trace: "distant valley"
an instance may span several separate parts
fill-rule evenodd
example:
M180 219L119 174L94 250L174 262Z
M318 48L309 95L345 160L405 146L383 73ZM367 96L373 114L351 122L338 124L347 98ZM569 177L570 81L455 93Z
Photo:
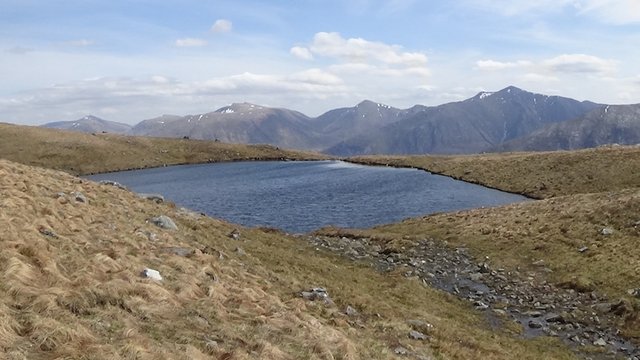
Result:
M608 144L635 144L640 142L640 105L607 105L561 97L536 94L511 86L496 92L482 92L467 100L435 106L416 105L408 109L400 109L366 100L353 107L334 109L314 118L293 110L269 107L246 103L235 103L208 113L184 116L166 115L142 121L133 126L88 116L75 121L48 123L45 127L94 133L103 132L144 136L214 140L231 143L258 144L270 144L278 147L318 151L339 156L378 154L462 154L495 151L533 151L588 148Z

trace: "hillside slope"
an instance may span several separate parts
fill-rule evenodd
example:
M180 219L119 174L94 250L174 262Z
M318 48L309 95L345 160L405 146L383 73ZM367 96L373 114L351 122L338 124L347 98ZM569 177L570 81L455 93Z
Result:
M0 352L8 359L82 358L103 359L386 359L394 358L505 359L574 358L555 338L524 340L515 335L506 323L503 331L490 324L467 303L427 287L399 273L381 274L369 267L318 251L313 246L277 232L240 228L167 204L157 204L115 186L98 184L61 173L0 160L0 226L3 230L0 247ZM304 300L299 292L318 286L325 286L332 302ZM177 229L165 229L154 224L153 218L161 215L174 219ZM415 328L428 334L428 340L411 339L410 333ZM145 269L157 270L162 279L144 278Z
M523 137L515 139L495 148L496 151L532 151L571 150L595 147L608 144L632 145L640 143L640 104L633 105L613 105L594 110L577 119L548 126Z
M67 171L73 174L83 174L190 163L253 160L277 160L292 159L301 160L327 158L322 155L307 152L283 150L267 145L250 145L228 144L210 141L125 136L108 134L98 134L92 135L37 127L13 125L0 123L0 158L6 159L26 164Z

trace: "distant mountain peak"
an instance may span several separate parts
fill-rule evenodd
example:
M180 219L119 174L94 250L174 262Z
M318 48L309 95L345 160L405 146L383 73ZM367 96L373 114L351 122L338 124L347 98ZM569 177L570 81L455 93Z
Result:
M246 102L241 103L234 103L230 104L215 111L216 113L229 114L239 112L255 111L267 109L266 107Z
M360 107L367 108L372 108L376 107L383 108L391 108L391 106L385 104L379 103L369 100L364 100L355 106L358 108L362 108Z

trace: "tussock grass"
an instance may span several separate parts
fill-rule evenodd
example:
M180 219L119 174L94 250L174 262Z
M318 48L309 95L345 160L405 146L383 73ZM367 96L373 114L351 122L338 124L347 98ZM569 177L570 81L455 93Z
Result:
M507 359L572 358L571 353L554 339L523 340L509 330L495 330L467 303L424 286L418 280L404 278L400 272L384 275L368 267L316 250L302 240L274 231L240 228L240 241L227 236L235 226L183 210L169 204L158 204L140 199L128 191L79 179L63 173L30 167L0 160L0 292L0 353L7 359L89 358L96 359L395 359L394 348L401 345L413 354L445 359ZM417 341L408 339L407 319L420 319L434 324L431 341ZM335 302L334 307L301 299L297 292L313 286L325 286ZM178 231L162 230L149 223L147 219L160 214L171 216L179 227ZM143 278L140 273L146 267L159 270L164 279L160 282ZM165 249L177 247L192 249L191 255L179 256ZM360 315L351 318L342 313L347 304L357 308ZM89 201L80 203L67 194L75 191L83 193ZM235 252L241 246L247 254Z
M25 164L66 171L72 174L81 175L138 168L159 167L167 165L230 161L255 160L277 160L282 159L303 160L326 159L326 156L310 152L283 150L267 145L250 145L228 144L210 141L161 138L137 137L98 133L94 135L60 130L0 123L0 158Z
M368 164L413 167L471 182L539 199L565 195L611 191L640 187L640 146L610 146L575 151L540 152L530 153L506 153L458 156L373 156L352 158L351 161Z

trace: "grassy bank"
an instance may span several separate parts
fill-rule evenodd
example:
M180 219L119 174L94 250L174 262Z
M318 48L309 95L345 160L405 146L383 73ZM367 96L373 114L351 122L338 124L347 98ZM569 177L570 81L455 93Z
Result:
M143 200L128 191L75 178L64 173L30 167L0 159L0 225L3 230L0 247L0 350L7 359L84 358L103 359L192 359L203 358L236 359L385 359L398 357L397 352L407 352L402 358L482 359L506 359L573 358L565 348L553 339L522 340L508 330L495 330L471 305L399 274L382 275L367 266L318 251L298 239L275 231L241 228L164 204ZM314 286L324 286L335 304L300 299L299 292ZM148 219L165 214L176 222L178 230L166 230L153 225ZM431 337L427 340L410 340L410 318L426 323L420 330ZM162 281L142 278L141 273L147 267L160 271ZM345 315L345 307L352 306L358 313ZM240 234L237 239L228 235L237 228Z
M258 160L314 160L326 158L325 156L309 152L283 150L267 145L250 145L228 144L210 141L161 138L135 137L99 133L95 135L34 127L5 124L0 123L0 158L25 164L60 170L79 175L140 168L159 167L168 165L231 161Z
M616 146L574 151L527 153L488 154L460 156L378 156L356 157L348 160L365 164L413 167L471 182L539 199L565 195L613 191L640 187L640 147L630 147Z

